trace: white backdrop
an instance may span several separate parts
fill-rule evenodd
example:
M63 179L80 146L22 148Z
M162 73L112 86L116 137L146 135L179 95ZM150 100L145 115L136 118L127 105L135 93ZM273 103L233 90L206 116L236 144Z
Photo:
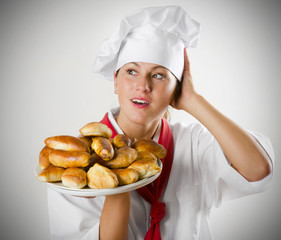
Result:
M274 181L270 191L225 203L218 209L214 209L211 219L213 234L216 240L276 240L281 233L280 225L281 217L280 160L281 153L280 146L280 83L281 69L280 62L281 50L280 13L281 8L277 1L233 1L215 0L211 1L185 0L100 1L88 0L81 1L65 0L56 1L30 0L7 0L0 3L0 75L1 79L0 92L1 121L0 128L1 145L0 198L1 220L0 231L1 239L42 240L50 239L46 195L46 186L35 178L33 170L38 161L38 156L46 137L63 134L77 135L79 128L91 121L98 121L110 107L117 105L117 99L114 95L112 83L94 76L91 71L91 65L101 43L112 31L114 27L124 14L139 8L150 6L180 4L202 27L198 48L190 52L191 68L196 88L203 95L216 107L243 127L264 133L270 138L274 146L276 158ZM195 120L182 112L173 111L173 121L185 121L190 122Z

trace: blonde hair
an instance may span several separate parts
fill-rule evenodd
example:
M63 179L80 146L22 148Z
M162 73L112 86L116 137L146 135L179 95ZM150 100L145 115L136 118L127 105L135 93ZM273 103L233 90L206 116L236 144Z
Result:
M171 114L169 110L169 106L166 111L167 112L165 112L163 117L168 121L172 120L171 119Z

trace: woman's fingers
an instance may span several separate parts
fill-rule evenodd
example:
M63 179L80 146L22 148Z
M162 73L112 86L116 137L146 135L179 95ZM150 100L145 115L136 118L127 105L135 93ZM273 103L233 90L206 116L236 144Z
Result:
M74 197L87 198L88 199L95 198L95 196L77 196L73 195Z
M186 74L190 75L190 64L187 52L187 48L185 46L184 51L184 77Z

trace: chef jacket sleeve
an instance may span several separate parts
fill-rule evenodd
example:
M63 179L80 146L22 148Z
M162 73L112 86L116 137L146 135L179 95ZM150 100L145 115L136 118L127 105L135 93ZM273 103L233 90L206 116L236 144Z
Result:
M223 200L229 200L260 192L267 190L272 182L273 173L274 155L273 149L269 139L261 134L255 133L251 133L264 149L269 156L269 163L271 167L271 173L266 177L260 181L252 182L247 181L242 175L235 170L227 160L220 146L214 137L204 127L200 127L198 138L198 157L202 180L207 189L204 192L209 196L205 196L209 206L213 204L218 207Z
M52 189L48 189L48 201L49 219L50 225L51 239L56 240L67 240L87 240L85 239L98 240L99 238L99 221L104 201L104 197L88 198L77 197L63 194L56 192Z

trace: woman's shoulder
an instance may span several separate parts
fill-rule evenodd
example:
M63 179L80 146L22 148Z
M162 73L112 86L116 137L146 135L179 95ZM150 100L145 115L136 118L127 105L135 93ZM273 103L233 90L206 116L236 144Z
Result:
M170 123L171 128L175 142L182 143L189 143L192 145L209 146L216 141L215 140L213 136L210 132L209 132L207 128L199 122L185 123L187 122L173 122L175 123Z
M197 122L185 123L187 122L170 122L170 126L173 133L173 134L178 135L197 135L197 136L201 134L206 132L207 130L201 123Z

